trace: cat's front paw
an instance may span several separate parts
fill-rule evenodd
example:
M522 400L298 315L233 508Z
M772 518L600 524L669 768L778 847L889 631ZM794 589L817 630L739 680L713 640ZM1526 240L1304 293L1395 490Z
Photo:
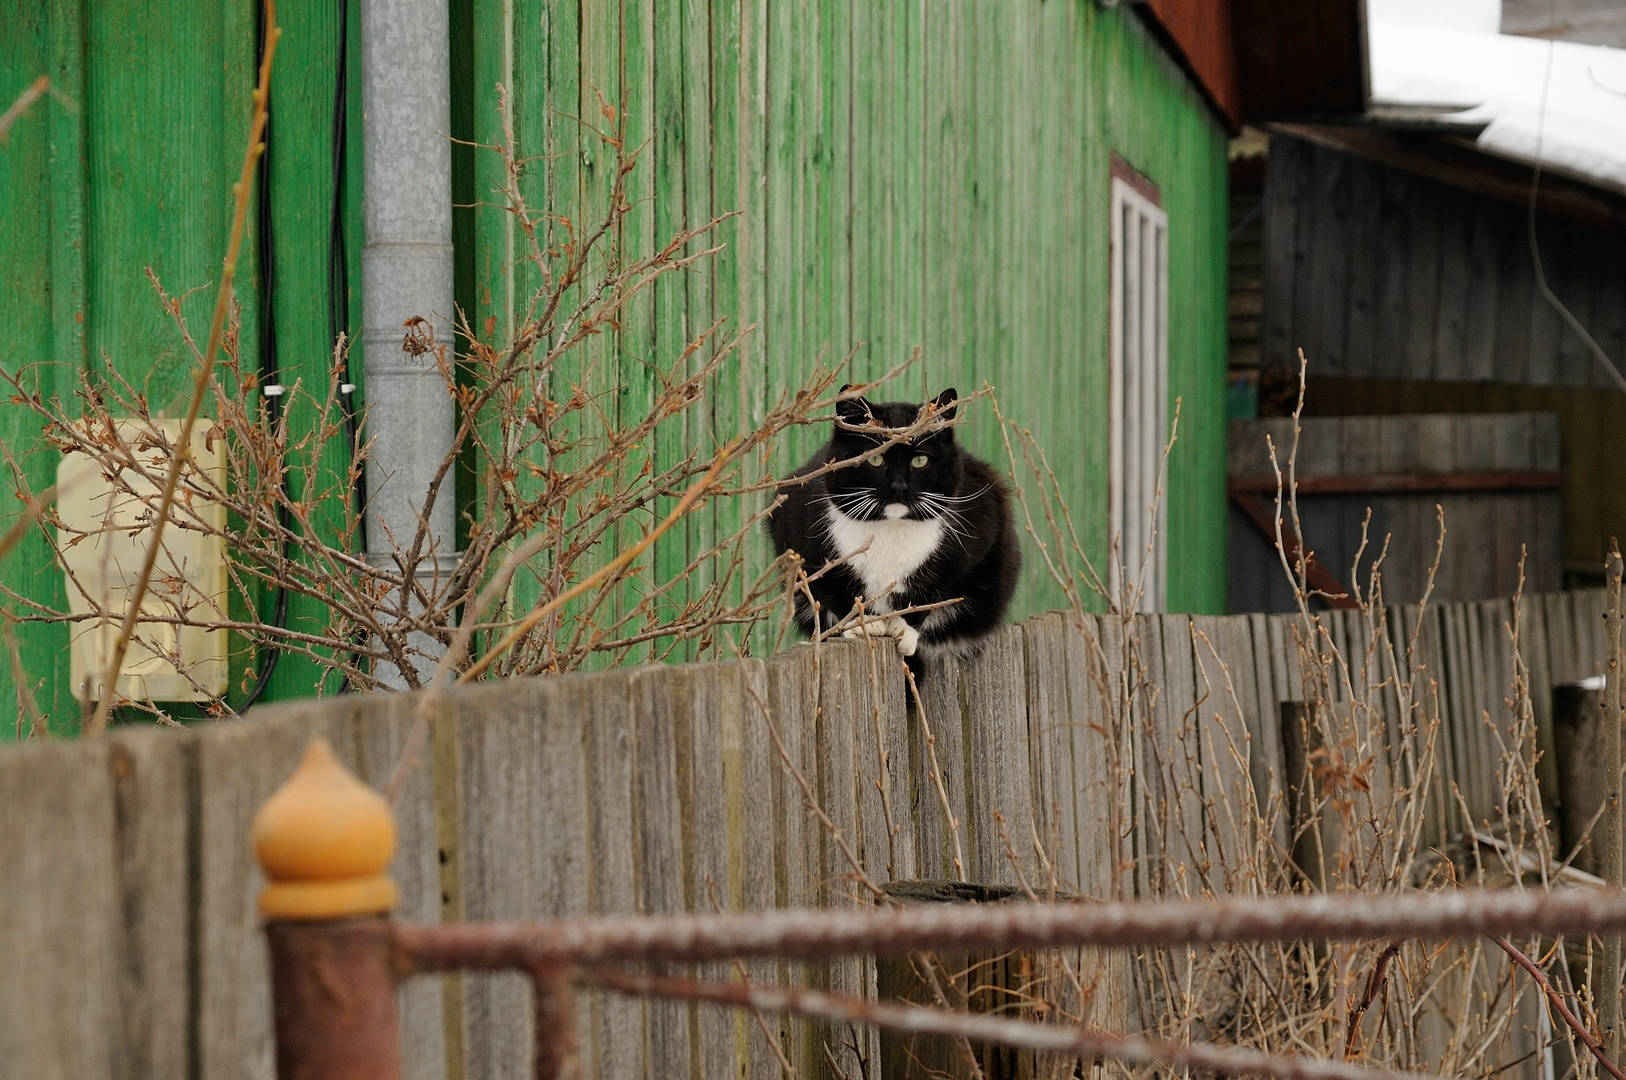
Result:
M849 639L856 639L874 636L887 636L895 634L892 624L892 620L885 617L869 617L861 619L853 626L843 631L842 636Z
M918 651L920 635L919 631L905 622L901 631L896 634L896 642L899 653L904 657L912 657Z

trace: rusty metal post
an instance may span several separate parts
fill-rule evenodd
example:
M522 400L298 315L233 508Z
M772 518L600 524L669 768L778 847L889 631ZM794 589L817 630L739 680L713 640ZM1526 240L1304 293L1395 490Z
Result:
M394 823L386 801L339 765L325 739L313 740L296 772L262 807L253 824L256 853L269 881L259 900L270 948L278 1080L400 1080L399 1024L395 1006L395 973L388 915L396 903L396 888L385 872L395 845Z
M535 1053L534 1074L536 1080L579 1080L579 1056L577 1051L573 991L566 972L558 967L539 965L528 968L532 981Z
M398 1080L401 1075L395 995L386 919L376 916L360 919L312 922L272 921L266 927L271 961L278 1080Z

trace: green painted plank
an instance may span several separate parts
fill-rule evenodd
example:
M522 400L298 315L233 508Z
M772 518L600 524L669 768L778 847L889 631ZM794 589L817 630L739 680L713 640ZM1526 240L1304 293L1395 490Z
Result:
M284 31L272 91L273 130L270 142L269 178L276 275L274 295L279 374L283 384L300 390L285 399L291 443L299 441L324 422L317 409L327 393L333 344L328 337L328 320L316 313L327 311L330 218L334 180L332 125L340 15L336 2L300 4L278 10ZM292 496L315 504L314 525L331 544L342 537L349 503L347 447L335 441L316 462L296 462L288 477ZM338 679L324 678L316 662L291 652L281 656L266 691L269 701L336 691ZM329 620L328 608L312 598L295 595L289 597L287 625L308 633L322 633ZM264 589L256 600L262 619L272 616L274 598ZM352 149L347 164L359 161L359 131L347 131Z
M14 330L14 350L5 362L10 371L30 373L26 385L46 395L72 385L83 362L82 254L83 226L82 115L48 98L38 101L14 124L8 144L0 148L0 251L0 317ZM64 94L76 94L82 69L79 5L61 2L13 13L0 40L0 100L9 105L40 76L47 75ZM71 731L78 723L78 709L69 692L65 658L68 636L65 628L21 624L13 629L19 661L14 665L9 646L0 652L0 702L7 713L0 725L0 741L24 734L19 690L31 695L54 732ZM0 441L30 490L41 491L55 482L56 454L40 449L41 424L21 408L9 407L0 413ZM65 605L65 592L45 538L33 535L0 559L0 574L9 586L27 590L30 599L54 605ZM0 528L9 528L15 520L17 503L8 498Z
M681 80L681 143L670 151L682 155L683 226L697 227L711 220L718 210L714 202L712 161L715 147L711 113L714 84L711 59L712 6L699 0L682 0L682 53L672 61L683 65ZM717 263L714 259L684 279L683 340L691 341L710 326L714 319L712 285ZM684 451L693 448L706 455L713 446L709 405L704 398L685 414L682 434ZM707 508L688 516L684 524L685 558L693 558L715 543L712 512ZM690 599L712 582L714 566L706 564L689 581L686 596ZM720 236L714 232L697 240L692 250L702 250L715 246ZM698 659L703 642L697 642L683 655ZM704 351L691 360L691 369L710 357ZM670 330L659 324L656 331L669 341Z
M690 42L687 31L695 13L678 7L654 9L648 31L653 40L650 139L644 166L651 181L653 242L662 244L687 226L689 189L685 141L693 133L687 127L685 90ZM691 361L679 362L690 334L688 290L692 282L688 275L667 275L653 288L646 366L678 378L688 375L696 365ZM678 581L660 600L654 616L667 625L683 610L692 593L689 582L681 578L691 553L690 525L686 523L669 534L653 555L651 580L657 587ZM690 412L667 423L655 436L654 465L658 471L667 471L681 462L691 444ZM669 512L675 500L667 499L654 506L656 521ZM685 647L677 658L688 659L693 651Z
M150 268L172 294L216 283L229 223L229 201L248 113L236 109L243 96L229 93L246 74L243 55L228 42L228 8L206 9L183 19L141 3L107 3L86 5L85 107L88 133L88 222L87 281L90 353L144 390L154 411L179 415L192 364L143 271ZM193 325L206 328L214 290L201 287L182 308ZM147 62L129 65L124 59L138 54ZM245 338L257 328L245 318Z

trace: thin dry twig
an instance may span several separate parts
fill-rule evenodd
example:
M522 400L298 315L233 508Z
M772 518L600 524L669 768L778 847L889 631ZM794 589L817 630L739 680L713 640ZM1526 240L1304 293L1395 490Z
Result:
M1626 1073L1609 1058L1600 1042L1574 1014L1539 966L1530 957L1504 937L1495 937L1495 942L1513 961L1530 974L1565 1022L1602 1067L1616 1080L1626 1080Z
M815 1017L831 1021L870 1025L912 1034L926 1034L1138 1064L1197 1070L1221 1075L1270 1077L1276 1080L1374 1080L1381 1077L1420 1077L1424 1075L1350 1065L1343 1062L1273 1054L1196 1042L1182 1043L956 1011L874 1001L788 987L766 987L597 970L578 971L579 981L633 995L667 997Z

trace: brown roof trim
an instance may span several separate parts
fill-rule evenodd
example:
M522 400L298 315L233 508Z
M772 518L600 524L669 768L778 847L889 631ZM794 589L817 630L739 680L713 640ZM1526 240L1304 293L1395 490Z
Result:
M1233 136L1241 131L1243 105L1241 85L1237 68L1236 41L1230 0L1146 0L1134 8L1164 47L1191 76L1200 93Z
M1394 132L1368 127L1290 124L1265 124L1268 131L1318 144L1435 181L1520 206L1529 206L1533 169L1528 165L1499 157L1436 135ZM1536 206L1539 212L1626 234L1626 196L1554 173L1544 172L1537 189Z
M1115 151L1109 154L1109 169L1111 177L1121 179L1130 187L1157 207L1163 207L1159 186Z

